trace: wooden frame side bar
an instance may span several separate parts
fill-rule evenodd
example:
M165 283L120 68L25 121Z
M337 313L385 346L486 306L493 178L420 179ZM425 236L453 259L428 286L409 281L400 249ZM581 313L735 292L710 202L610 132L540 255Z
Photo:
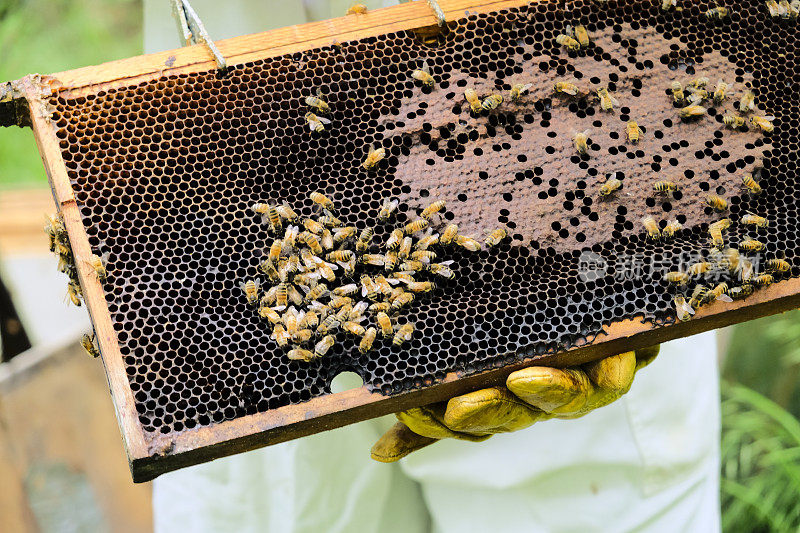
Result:
M62 216L68 233L85 302L95 329L96 338L99 344L113 402L131 468L134 462L149 455L144 432L139 420L130 386L102 286L87 260L92 253L79 210L70 183L53 122L47 115L47 107L42 97L50 91L30 76L20 83L31 110L30 116L32 129L44 164L57 207Z

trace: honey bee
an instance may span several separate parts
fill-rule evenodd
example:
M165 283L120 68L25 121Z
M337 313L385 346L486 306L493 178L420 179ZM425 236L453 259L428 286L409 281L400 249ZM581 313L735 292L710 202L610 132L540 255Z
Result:
M681 321L686 321L690 320L692 316L695 312L694 308L689 304L688 304L683 296L676 295L673 300L677 318Z
M680 109L679 114L680 118L684 120L688 120L695 119L699 118L705 115L707 109L699 105L690 105Z
M268 306L262 303L258 311L260 317L267 319L274 325L281 321L281 316L274 310Z
M670 11L671 9L677 5L677 0L662 0L661 7L662 11Z
M249 280L245 282L241 282L240 285L244 293L249 304L254 305L257 303L259 298L260 282L257 278L254 280Z
M297 344L301 344L310 341L311 337L313 336L313 332L309 329L299 329L291 335L292 341Z
M772 133L774 130L774 126L772 122L775 118L771 116L763 116L752 115L749 120L749 124L765 133Z
M413 243L413 239L410 237L405 237L402 241L400 246L398 250L398 259L403 260L409 257L412 247Z
M686 284L690 276L686 273L678 271L669 271L664 276L664 280L670 283L675 284L682 285Z
M691 297L688 303L692 309L697 309L707 301L708 288L703 285L697 285L694 289Z
M262 215L262 220L266 223L268 223L272 231L280 231L282 228L282 220L280 215L278 211L275 207L270 204L260 204L262 205L266 205L264 213Z
M445 229L442 234L439 240L440 244L445 245L449 245L457 237L458 233L458 226L455 224L449 224Z
M469 88L464 91L465 100L466 99L470 106L471 111L475 114L479 114L482 110L482 104L475 90L471 88Z
M374 281L371 277L365 274L361 276L360 280L362 288L362 296L366 297L370 300L375 301L378 299L380 288Z
M647 233L649 239L654 241L658 241L660 239L661 235L658 225L654 219L650 215L645 217L640 220L644 226Z
M380 293L387 296L391 294L393 290L392 285L399 282L393 279L391 281L382 275L376 275L374 280L378 287Z
M440 200L432 203L423 210L420 215L421 218L429 220L436 214L444 210L446 205L444 201Z
M635 121L628 121L626 128L626 133L628 141L636 145L639 141L642 133L641 129Z
M385 259L383 255L377 254L363 254L360 258L361 263L373 266L384 266Z
M601 198L605 198L609 196L622 187L622 182L615 177L609 177L605 183L600 187L599 191L599 195Z
M107 252L100 256L92 253L87 261L89 265L93 268L100 282L104 282L107 277L107 269L106 267L110 253L111 252Z
M435 252L426 250L417 250L410 254L411 260L421 261L427 263L429 263L437 258L437 254Z
M256 203L251 206L251 210L255 212L257 214L266 214L269 208L269 204L267 203Z
M366 251L369 247L371 243L374 234L374 230L371 228L366 228L361 231L356 242L356 252L362 253Z
M385 254L384 259L384 269L388 272L392 271L395 267L398 261L398 255L397 251L390 250Z
M348 318L352 321L356 321L360 322L364 317L364 312L368 309L370 304L364 301L360 301L353 307L349 314Z
M757 183L750 173L743 175L742 182L743 184L748 190L751 194L756 195L761 193L762 189L758 182Z
M321 234L324 229L323 225L317 221L312 219L303 219L303 224L306 230L312 233L317 235Z
M399 311L403 307L411 303L414 299L414 295L413 293L402 291L398 296L391 300L391 305L390 309L393 311Z
M754 239L747 239L740 242L738 247L740 251L751 252L756 252L761 251L765 249L764 243Z
M354 258L354 252L351 250L337 250L327 253L326 260L332 262L347 262Z
M653 189L655 193L664 193L664 194L676 192L680 190L679 186L673 182L668 180L661 180L653 183Z
M778 2L774 0L766 0L765 3L769 11L770 16L774 18L781 17L785 17L787 13L785 7L778 4Z
M554 92L559 95L575 96L578 94L578 90L577 86L569 82L559 81L554 84Z
M786 260L780 259L771 259L766 262L765 266L768 271L777 272L787 272L790 268L790 264Z
M452 261L447 261L447 262L431 264L429 268L430 272L443 278L451 280L455 278L455 274L451 268L450 269L450 264L452 264Z
M337 296L351 296L358 292L358 285L354 283L344 285L340 286L333 289L332 293Z
M391 232L385 244L387 249L391 250L395 250L399 247L402 240L404 236L404 231L401 229L396 229Z
M282 348L288 345L290 340L290 336L287 332L285 328L280 324L276 324L273 330L273 339L277 342L278 346Z
M712 289L709 290L706 297L708 301L718 300L726 302L733 302L732 298L727 294L728 290L728 284L724 282L720 283Z
M320 113L326 115L330 113L330 106L322 99L322 95L321 90L318 89L316 95L317 96L308 96L304 99L307 106L314 108Z
M483 110L488 111L494 110L502 104L504 100L502 95L494 93L483 99L481 106Z
M381 311L377 313L376 317L376 321L381 330L381 334L386 337L392 335L394 330L393 329L392 321L386 312Z
M723 218L709 225L709 230L714 229L721 231L727 230L733 224L729 218Z
M317 357L321 357L325 356L335 343L335 339L333 335L325 335L322 339L315 344L314 348L314 352Z
M739 102L738 107L740 112L745 114L751 112L755 109L755 94L751 91L747 91L742 97Z
M430 72L431 71L426 60L422 65L420 69L412 71L411 77L421 82L425 86L430 88L434 87L435 81Z
M333 239L334 243L338 244L354 236L357 230L354 226L348 226L334 230Z
M720 21L728 17L730 11L725 7L717 6L706 11L704 14L708 20L713 20Z
M579 42L571 36L564 34L559 34L555 39L556 43L560 46L564 46L571 51L575 51L579 50L581 46Z
M485 245L490 248L496 246L505 239L508 235L506 229L500 228L491 232L486 238L484 242Z
M282 250L283 244L282 240L276 239L270 246L268 254L268 260L276 264L279 261Z
M356 322L350 321L345 321L342 325L342 329L346 332L352 335L357 336L363 336L366 331L364 327L360 324Z
M375 313L388 312L391 308L391 304L388 302L377 302L369 305L369 310Z
M329 293L329 289L325 283L319 283L309 290L306 295L305 299L308 303L326 297ZM335 291L339 291L341 289L336 287ZM343 295L338 292L334 293L338 295Z
M480 251L481 247L481 244L473 238L461 235L457 235L455 239L455 243L463 248L468 251L475 252Z
M322 216L317 219L319 223L328 228L332 228L342 226L343 222L338 218L331 214L329 211L325 210L326 214Z
M389 219L393 215L397 208L399 203L397 200L386 199L378 214L378 221L385 221Z
M701 261L696 263L691 264L687 270L687 275L694 278L699 277L704 275L713 269L714 265L712 263L705 261Z
M332 211L334 210L334 205L333 201L326 196L320 192L317 191L310 193L309 198L316 204L327 210Z
M744 118L737 115L731 114L727 114L723 116L723 124L732 129L739 129L745 126L746 122Z
M674 104L682 105L685 101L685 97L682 84L678 80L671 82L670 89Z
M355 14L360 15L367 14L368 10L366 5L360 3L356 3L349 7L345 15Z
M726 97L726 91L728 87L727 83L720 79L717 83L713 95L713 102L717 105L721 105Z
M330 332L334 331L338 328L340 323L337 319L336 315L329 315L321 322L317 328L316 332L321 335L326 335Z
M323 249L327 250L331 250L334 246L334 242L332 233L326 227L323 231L319 240L321 245Z
M315 352L306 349L300 348L293 348L287 353L287 357L291 360L297 360L301 361L308 362L315 358Z
M340 309L344 307L352 304L352 298L341 296L337 296L332 298L329 304L332 309Z
M311 112L307 112L304 117L308 125L310 130L317 133L321 133L325 130L325 126L331 124L330 120L324 117L321 117Z
M662 231L662 236L666 239L670 239L674 237L677 232L683 228L682 224L675 219L669 221Z
M429 281L423 281L421 282L415 282L407 283L407 289L412 292L417 293L424 293L429 292L435 289L435 284Z
M514 84L510 91L510 100L515 103L520 101L522 95L528 92L533 85L534 84L529 83L527 84Z
M733 287L729 289L728 294L733 300L737 300L745 298L753 294L754 290L753 284L746 283L739 287Z
M726 210L728 206L727 200L726 200L718 195L713 194L706 196L705 203L710 207L719 212Z
M385 158L385 150L383 147L375 148L372 145L369 150L368 154L362 165L363 169L369 170L373 169L379 162Z
M283 240L283 245L288 248L294 248L296 243L297 238L299 234L299 228L293 225L289 225L286 229Z
M282 310L286 308L288 304L288 287L287 283L283 282L277 285L275 295L276 310Z
M604 111L608 112L613 111L613 108L620 105L618 101L614 97L610 95L607 88L597 88L597 95L599 99L601 108Z
M365 354L369 352L372 348L374 342L377 335L377 330L373 327L369 327L365 332L363 337L360 342L358 348L361 354Z
M400 326L395 334L393 339L393 343L395 346L399 346L408 341L412 339L414 328L413 324L407 323Z
M753 278L752 282L757 286L762 287L770 285L774 283L774 277L769 274L762 274Z
M769 225L769 220L763 217L749 213L742 216L740 222L745 225L750 225L755 226L758 228L767 228Z
M80 341L82 346L87 353L94 358L101 356L99 349L95 345L95 334L83 334Z
M417 242L415 246L417 250L427 250L431 246L433 246L439 243L439 234L430 234L424 236Z
M299 235L299 239L307 245L311 250L314 254L319 255L323 253L323 250L316 236L310 232L304 231Z
M409 223L404 227L404 231L406 235L411 235L417 232L427 229L429 225L429 221L425 218L421 218L416 220Z
M304 298L302 294L297 289L293 284L287 284L287 295L289 300L296 305L300 305L304 302Z
M588 47L590 43L590 39L588 33L586 29L583 25L577 25L574 30L574 35L575 39L579 42L580 46L584 48Z
M400 265L400 267L403 271L416 272L422 271L426 269L426 265L423 262L414 260L407 260Z
M588 139L589 141L588 132L590 130L586 130L582 132L575 132L573 140L574 141L574 145L578 154L583 155L588 154Z

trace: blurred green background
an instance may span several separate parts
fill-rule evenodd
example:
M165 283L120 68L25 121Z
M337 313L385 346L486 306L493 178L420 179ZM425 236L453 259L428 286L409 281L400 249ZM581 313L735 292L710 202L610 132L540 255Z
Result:
M800 390L797 385L800 374L800 310L747 323L731 329L721 358L723 426L722 449L722 511L724 531L787 531L800 529ZM135 55L141 52L141 2L137 0L0 0L0 81L15 79L32 72L50 73ZM17 128L0 129L0 190L48 186L30 130Z

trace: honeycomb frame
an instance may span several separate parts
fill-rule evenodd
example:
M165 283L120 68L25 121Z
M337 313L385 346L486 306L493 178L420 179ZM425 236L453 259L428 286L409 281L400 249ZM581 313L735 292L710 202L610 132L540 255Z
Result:
M141 420L136 391L132 390L130 367L122 351L109 304L114 304L87 265L79 261L77 267L87 305L97 336L135 482L146 481L168 471L436 401L483 386L499 385L509 373L532 364L560 366L580 363L797 307L800 303L800 283L797 264L793 263L791 277L759 291L746 299L729 304L717 303L701 308L690 322L676 323L664 314L619 316L612 314L601 330L584 332L584 338L542 344L513 354L503 354L474 368L468 364L452 365L420 381L379 391L368 387L336 394L325 393L262 411L235 416L175 431L146 430ZM214 64L202 47L195 46L42 77L32 76L15 83L14 90L26 99L33 128L56 201L63 216L76 258L92 254L92 228L86 198L77 187L64 158L74 143L59 133L59 118L50 119L52 102L79 101L176 76L213 72ZM389 34L400 34L411 40L414 30L432 27L434 18L424 3L413 3L378 10L363 16L342 18L222 41L218 46L233 68L243 64L353 42L363 42ZM529 3L512 1L480 3L446 0L441 2L451 29L476 21L510 9L517 16ZM574 20L592 17L603 5L586 1L559 5L541 2L543 31L553 33L555 13L572 12ZM658 5L635 1L607 4L620 18L659 27ZM711 5L690 3L680 20L696 17ZM552 260L556 253L540 249L541 262ZM637 15L632 7L639 4L648 7ZM766 20L760 6L751 8ZM509 254L509 244L498 253ZM762 32L765 24L754 23ZM792 249L786 258L795 258Z

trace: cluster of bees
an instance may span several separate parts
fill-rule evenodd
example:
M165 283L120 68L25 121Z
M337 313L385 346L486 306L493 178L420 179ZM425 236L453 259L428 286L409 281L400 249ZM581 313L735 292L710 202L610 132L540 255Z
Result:
M774 0L766 0L765 4L772 18L778 18L786 20L796 20L800 14L800 0L793 0L790 2L787 0L782 0L778 1Z
M59 214L46 216L44 230L48 238L50 251L54 253L58 259L58 270L68 276L67 299L77 306L81 306L83 294L78 277L75 259L63 219ZM84 334L81 339L81 344L88 354L95 358L100 355L99 349L95 346L95 334ZM92 255L87 261L96 271L101 281L105 279L106 272L105 267L105 261L96 255Z
M254 212L261 215L271 234L276 236L269 245L266 257L259 266L271 285L263 291L260 279L251 279L240 283L245 298L272 327L272 337L281 348L287 349L289 359L306 361L325 356L337 341L337 336L344 335L357 338L360 353L368 353L379 335L391 339L394 345L399 346L410 340L414 330L413 324L401 321L398 316L422 294L429 293L436 288L436 279L453 279L452 261L440 261L450 248L459 247L471 252L479 251L482 243L460 233L456 224L447 224L440 233L434 231L434 225L441 224L446 202L437 200L425 208L418 218L389 232L383 244L374 242L375 229L370 226L358 232L357 227L344 225L337 216L333 201L320 192L312 192L309 197L322 214L301 220L288 204L276 205L260 203L251 206ZM398 200L386 200L378 215L379 223L386 224L392 220L398 206ZM495 246L508 236L505 229L492 231L483 243L489 247ZM368 157L369 167L376 165Z

